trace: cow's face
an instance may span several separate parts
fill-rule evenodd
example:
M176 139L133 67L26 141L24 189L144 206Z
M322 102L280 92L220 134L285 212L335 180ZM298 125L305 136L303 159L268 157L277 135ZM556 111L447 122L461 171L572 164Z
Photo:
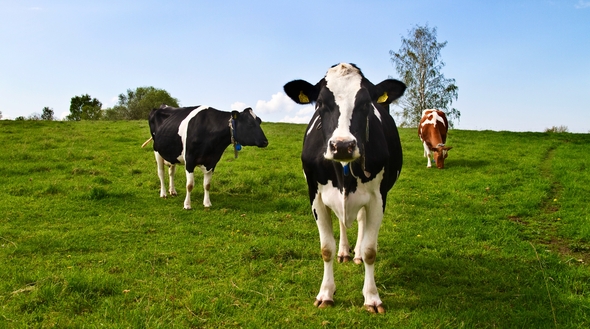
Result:
M341 63L330 68L324 78L314 86L303 80L297 80L287 83L284 87L286 94L300 105L315 102L316 113L319 117L321 128L326 142L324 152L324 157L329 160L339 161L345 163L353 161L364 154L365 144L369 135L369 116L376 111L376 103L383 103L388 104L402 95L405 89L405 84L395 80L386 80L376 86L364 78L360 70L353 64Z
M436 165L438 169L444 169L444 161L447 157L448 155L448 151L453 148L452 147L442 146L438 146L434 151L434 158Z
M252 146L265 147L268 145L268 141L260 126L261 122L260 118L256 116L251 108L247 108L241 112L236 111L232 111L232 115L234 132L234 137L238 143L244 146Z

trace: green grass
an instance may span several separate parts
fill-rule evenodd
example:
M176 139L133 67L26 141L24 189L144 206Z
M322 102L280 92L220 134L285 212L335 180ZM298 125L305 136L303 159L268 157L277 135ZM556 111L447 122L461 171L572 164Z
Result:
M587 203L590 198L590 160L586 148L590 143L589 134L471 131L451 130L448 144L453 147L444 170L428 169L415 129L400 129L404 151L404 167L399 181L390 193L379 240L376 279L387 313L373 316L362 310L363 267L351 263L334 265L337 290L334 308L319 311L312 304L320 286L323 270L317 230L310 209L299 157L305 125L263 123L270 145L265 149L246 147L235 160L229 148L216 169L211 188L212 209L203 209L200 182L193 192L193 211L183 211L184 169L177 170L178 197L161 199L152 148L139 148L149 136L147 122L70 122L0 121L0 328L60 327L171 328L266 328L353 327L378 328L588 328L590 324L590 226ZM349 231L349 238L356 237L355 227Z

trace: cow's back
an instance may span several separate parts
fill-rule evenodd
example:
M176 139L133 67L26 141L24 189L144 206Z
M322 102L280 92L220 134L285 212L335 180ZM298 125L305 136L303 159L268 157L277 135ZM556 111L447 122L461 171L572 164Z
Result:
M188 108L166 108L153 110L150 116L150 128L154 142L154 150L158 152L165 160L171 163L180 163L178 157L182 154L183 148L182 140L179 131L180 126L182 122L196 107L190 107Z

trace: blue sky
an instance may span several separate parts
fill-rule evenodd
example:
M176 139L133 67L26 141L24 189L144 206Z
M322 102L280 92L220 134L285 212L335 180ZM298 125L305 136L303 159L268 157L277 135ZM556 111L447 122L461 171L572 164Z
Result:
M141 86L152 86L166 90L184 106L207 105L223 110L240 109L249 106L265 121L307 122L312 108L294 104L283 93L282 86L292 79L304 79L315 84L331 65L341 62L356 63L367 77L375 83L398 75L390 60L389 50L399 51L401 41L415 25L427 25L438 28L438 42L449 42L440 54L446 65L441 72L448 78L454 78L459 89L459 99L452 105L462 113L457 129L481 130L540 131L553 126L567 126L570 132L590 133L590 0L510 0L481 1L425 0L401 1L388 0L208 1L58 1L0 0L0 109L5 119L41 113L44 106L52 107L59 118L67 114L72 96L88 94L99 99L104 108L114 106L119 94Z

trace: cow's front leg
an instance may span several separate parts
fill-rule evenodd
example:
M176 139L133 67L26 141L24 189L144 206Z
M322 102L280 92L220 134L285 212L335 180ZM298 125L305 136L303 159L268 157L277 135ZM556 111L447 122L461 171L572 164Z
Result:
M336 245L333 233L332 222L329 209L317 197L312 206L312 210L314 214L318 228L320 237L321 253L324 264L324 271L322 283L318 294L314 303L315 306L321 308L326 308L334 305L333 297L335 290L335 286L333 270L335 251L336 253Z
M427 159L427 168L431 168L431 153L430 149L427 144L426 142L423 142L424 151L424 155Z
M191 202L190 195L194 187L194 172L190 172L186 169L186 196L184 202L184 209L189 210L191 209Z
M165 184L165 171L164 164L165 160L160 156L158 152L154 151L154 153L157 165L157 172L160 182L160 196L161 198L165 198L167 197Z
M176 165L172 164L173 165L170 165L168 170L169 178L169 191L170 195L175 196L177 196L177 190L176 192L175 187L174 178L176 169Z
M340 230L340 234L338 254L338 263L348 262L353 259L352 258L350 254L350 247L349 242L347 236L347 229L345 223L342 222L344 221L339 221Z
M203 173L203 182L204 194L203 203L204 207L211 207L210 197L209 196L210 184L213 174L213 169L209 170L207 170L205 166L201 166L201 169Z
M359 265L363 263L363 259L361 253L361 248L363 240L364 233L366 220L366 211L364 207L362 207L357 216L358 228L357 240L356 243L354 251L355 256L353 260L355 263Z
M380 299L374 276L377 247L377 239L383 215L382 206L382 202L380 197L375 197L376 201L372 202L373 204L367 207L366 221L362 243L361 252L365 267L365 277L363 289L363 293L365 300L364 304L367 311L374 313L385 313L385 310Z

